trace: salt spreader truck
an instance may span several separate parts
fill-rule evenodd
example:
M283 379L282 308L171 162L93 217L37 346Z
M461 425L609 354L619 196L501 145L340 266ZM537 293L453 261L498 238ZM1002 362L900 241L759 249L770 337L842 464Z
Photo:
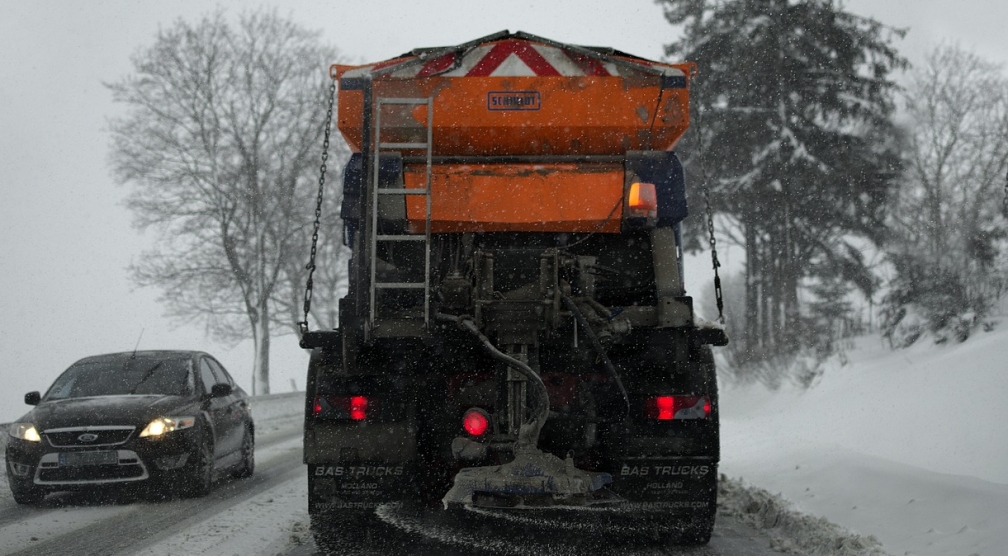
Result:
M338 127L354 152L342 175L344 237L352 249L348 294L339 301L339 324L336 330L302 331L302 346L312 349L308 373L303 458L308 467L309 510L315 523L345 523L384 504L424 504L454 508L613 507L680 523L688 542L707 543L714 523L719 459L718 396L711 346L728 343L723 330L699 321L684 287L679 223L688 215L683 168L672 150L689 125L689 87L695 66L655 62L607 48L573 46L526 34L503 32L454 47L420 49L376 64L331 67L331 77L338 82Z

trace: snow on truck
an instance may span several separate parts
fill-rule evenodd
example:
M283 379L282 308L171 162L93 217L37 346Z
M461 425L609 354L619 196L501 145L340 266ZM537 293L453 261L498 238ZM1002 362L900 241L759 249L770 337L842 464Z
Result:
M331 67L331 77L338 82L338 127L354 152L344 171L342 216L351 253L348 294L339 301L339 324L336 330L311 331L302 323L302 347L312 349L308 372L303 457L308 466L309 510L315 523L345 523L384 504L426 504L451 508L614 508L682 523L681 533L688 542L707 543L714 523L719 455L717 383L710 346L728 343L723 329L699 325L684 287L679 229L687 211L683 169L672 149L689 125L688 93L694 65L655 62L610 49L568 45L526 34L503 32L454 47L421 49L375 64Z

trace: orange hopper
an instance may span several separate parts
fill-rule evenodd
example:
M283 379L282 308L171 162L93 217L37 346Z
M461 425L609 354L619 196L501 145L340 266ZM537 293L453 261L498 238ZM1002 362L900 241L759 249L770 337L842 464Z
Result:
M504 32L454 47L419 49L392 60L360 66L333 65L330 73L339 80L338 127L352 148L359 152L363 146L365 95L372 104L380 98L433 98L431 205L432 232L467 231L619 231L619 205L627 187L623 159L628 151L671 150L689 125L688 83L694 71L693 64L668 64L647 60L608 49L567 45L526 34ZM381 142L423 143L427 136L427 106L388 106L381 116ZM427 164L418 160L426 151L404 150L404 187L424 188ZM426 213L423 197L407 196L407 216L414 229L422 229Z

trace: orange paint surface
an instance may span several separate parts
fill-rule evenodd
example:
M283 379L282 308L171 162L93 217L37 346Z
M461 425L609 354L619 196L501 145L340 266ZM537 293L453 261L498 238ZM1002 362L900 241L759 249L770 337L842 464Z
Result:
M620 155L629 150L667 150L673 147L689 125L688 88L662 89L657 75L628 77L614 76L486 77L433 77L409 79L376 79L373 84L373 98L434 98L434 155ZM383 141L418 142L426 139L426 107L387 107L382 115ZM339 91L338 127L355 151L361 149L363 93L359 88ZM502 100L508 95L527 95L530 101L519 109L505 109Z
M435 165L432 172L432 233L524 231L549 232L591 232L616 233L620 231L624 190L624 170L622 164L507 164ZM407 216L413 233L422 233L425 226L425 200L423 196L407 196ZM422 165L407 165L404 173L405 187L415 189L423 189L426 167Z

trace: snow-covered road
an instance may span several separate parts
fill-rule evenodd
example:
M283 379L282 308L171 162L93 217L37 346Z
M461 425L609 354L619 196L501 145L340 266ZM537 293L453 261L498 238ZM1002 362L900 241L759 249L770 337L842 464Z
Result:
M95 499L76 494L61 494L48 497L40 507L25 507L14 504L5 483L0 490L0 555L23 554L72 554L76 555L135 554L153 556L185 554L306 555L319 553L308 525L306 483L301 458L301 432L303 400L298 394L255 399L253 410L257 425L256 472L251 479L221 481L206 498L150 502L128 497L107 496ZM624 554L656 554L677 553L716 556L774 556L771 538L730 514L721 517L710 546L694 549L664 549L633 542L632 528L625 528L623 541L605 535L605 524L590 521L570 521L561 525L519 523L493 515L473 515L461 520L438 512L385 512L374 522L373 538L382 538L382 544L346 544L346 553L472 554L481 553L506 554L546 553L553 554L607 554L617 550Z
M492 516L470 516L466 527L449 516L378 512L373 538L383 542L360 545L347 544L345 553L470 554L474 553L629 554L769 555L783 553L828 556L997 556L1008 546L1008 444L1002 426L1008 419L1008 378L1003 361L1008 338L1008 324L957 346L936 346L926 341L906 351L882 350L877 338L863 338L847 353L846 364L832 363L813 389L786 388L772 393L760 387L725 387L722 393L722 480L717 527L710 546L695 549L636 547L597 537L603 527L579 522L544 535L541 526ZM309 555L318 553L309 525L301 444L303 400L299 393L255 399L253 410L257 425L256 474L251 479L223 481L205 499L150 502L108 497L94 501L72 493L49 497L40 508L17 506L0 480L0 554L172 554Z

